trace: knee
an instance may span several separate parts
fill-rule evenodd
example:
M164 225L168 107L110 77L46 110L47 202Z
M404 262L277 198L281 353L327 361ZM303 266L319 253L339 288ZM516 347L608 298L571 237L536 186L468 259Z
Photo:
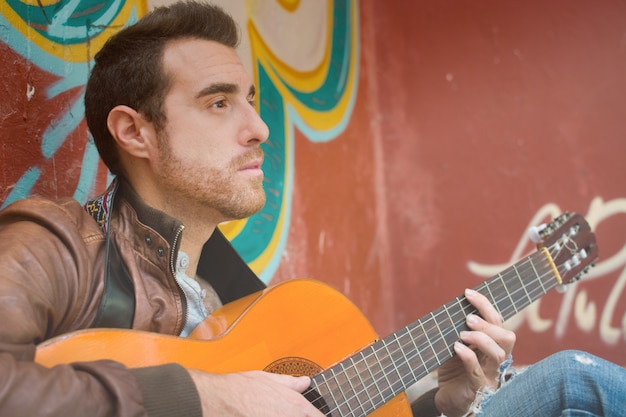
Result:
M590 367L596 367L601 365L604 360L589 353L577 350L564 350L548 356L545 360L549 365L566 370L580 368L586 369Z
M581 366L582 365L589 365L593 366L594 363L598 358L588 353L577 350L562 350L547 357L540 362L544 362L548 365L564 369Z
M606 369L606 361L591 354L582 351L574 350L566 350L554 354L539 362L547 373L543 374L548 376L549 382L555 387L559 387L563 395L571 394L577 390L572 390L573 386L590 388L595 385L601 380Z
M585 352L573 350L567 350L555 354L538 363L545 362L542 374L548 377L547 383L552 385L558 391L562 405L562 409L585 410L593 415L613 415L610 408L614 403L614 398L623 398L626 384L626 371L622 367L598 357Z

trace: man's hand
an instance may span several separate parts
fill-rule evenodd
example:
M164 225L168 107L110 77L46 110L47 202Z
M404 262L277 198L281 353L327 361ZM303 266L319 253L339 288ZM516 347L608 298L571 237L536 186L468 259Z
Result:
M302 417L323 417L322 413L315 408L301 393L310 386L310 377L295 377L256 371L222 374L214 374L190 369L191 376L195 383L200 395L204 417L236 417L274 417L279 416Z
M461 332L461 339L465 344L457 342L454 347L456 355L438 370L439 390L435 397L435 403L439 411L450 417L460 416L466 413L474 400L477 392L489 387L497 388L499 383L499 371L500 365L510 355L515 343L515 333L502 327L502 319L500 315L484 296L473 290L466 290L465 295L469 302L476 307L481 317L472 314L467 317L467 324L471 331Z

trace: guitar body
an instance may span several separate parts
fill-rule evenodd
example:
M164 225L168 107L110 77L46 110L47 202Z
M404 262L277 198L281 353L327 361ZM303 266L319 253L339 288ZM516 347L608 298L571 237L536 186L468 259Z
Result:
M186 338L132 330L112 329L96 329L84 330L50 339L37 347L36 362L49 367L64 363L110 359L132 367L141 367L176 362L188 368L220 373L259 370L296 375L311 375L316 374L376 341L378 337L369 322L355 306L341 294L321 282L306 280L295 280L285 282L226 305L217 310ZM369 415L380 417L389 416L408 417L412 415L406 396L402 393Z

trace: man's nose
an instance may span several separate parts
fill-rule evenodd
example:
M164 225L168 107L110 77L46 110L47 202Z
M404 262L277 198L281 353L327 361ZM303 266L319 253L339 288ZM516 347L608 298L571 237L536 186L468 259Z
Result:
M247 128L247 142L254 141L261 143L263 143L267 141L269 137L269 129L266 123L262 119L259 114L253 106L249 106L248 105L249 109L246 114Z

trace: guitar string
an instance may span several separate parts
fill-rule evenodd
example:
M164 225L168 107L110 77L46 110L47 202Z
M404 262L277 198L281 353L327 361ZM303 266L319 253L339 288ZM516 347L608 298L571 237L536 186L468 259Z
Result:
M344 390L342 386L342 385L346 385L339 381L338 380L338 376L341 376L341 374L336 375L333 369L333 375L335 375L335 379L337 379L338 384L338 388L341 390L342 394ZM365 356L362 361L366 361L373 356L372 354L368 354L370 355ZM375 375L374 375L373 376L374 380L374 384L375 384L381 379ZM436 361L439 363L441 362L438 357L437 353L433 350L433 352L435 356ZM337 404L337 408L340 408L346 404L346 400L344 402ZM430 331L434 329L435 328L431 326L430 328L426 329L422 323L423 330ZM428 341L430 342L426 344L427 348L429 348L433 345L432 341ZM437 312L437 315L433 315L433 318L436 318L438 314L439 315L442 314L444 310ZM351 399L350 397L344 394L344 399L345 397L348 403ZM424 349L423 343L421 345L421 350L419 347L417 351L419 354L419 351ZM379 375L384 369L382 366L381 370L375 373ZM393 352L388 352L392 355L398 351L398 349L397 349ZM366 390L367 389L371 387L371 384L370 386L365 386ZM428 359L429 361L434 358L433 357L429 357ZM388 350L388 346L387 345L383 346ZM436 341L437 343L441 340L437 339ZM457 298L456 302L459 302L458 298ZM428 322L432 321L433 320L429 319ZM402 349L402 345L400 345L400 349ZM377 351L373 351L374 355L376 352ZM494 277L494 281L496 278L498 277ZM446 335L444 335L445 339ZM360 393L356 394L360 395ZM382 396L382 392L380 395ZM377 357L376 360L378 361ZM374 405L373 401L372 404ZM471 307L471 305L468 306ZM412 340L411 343L413 343ZM354 364L357 365L359 364Z
M353 399L359 399L356 397L351 397L345 394L345 388L343 383L336 378L338 384L336 384L341 391L340 392L346 400L338 403L333 395L334 402L336 405L336 407L329 411L333 412L339 409L346 407L350 408L350 414L354 414L355 411L350 403ZM363 380L364 388L365 390L369 390L373 386L377 388L379 381L381 381L380 374L384 371L384 367L381 367L380 371L377 371L376 374L373 374L373 378L365 378L373 383L368 386ZM379 395L383 401L381 402L375 403L371 399L371 394L368 398L374 407L368 407L371 409L376 409L385 402L383 392L379 390ZM440 364L441 362L437 353L433 350L434 356L429 356L426 362L427 364L435 359L436 363ZM432 346L441 341L438 337L433 344L431 340L426 345L426 349L429 350ZM404 353L401 353L406 356L404 352L403 346L406 346L406 344L400 344L400 349L397 349L393 352L388 352L392 355L400 350ZM374 355L370 354L362 358L364 359L360 362L366 362ZM363 410L368 410L363 412L372 411L368 409L359 402L359 408ZM424 327L424 331L431 331L436 327L432 326L429 328ZM358 396L367 391L362 390L354 393ZM448 336L450 332L448 332L448 335L442 333L444 339ZM424 343L421 344L421 350L425 349L424 348ZM419 348L416 353L421 356ZM384 348L389 351L388 345ZM414 346L418 346L411 341L408 343L413 343ZM407 358L407 362L411 360L411 358ZM354 365L358 367L358 362ZM429 318L428 322L433 320ZM463 308L471 307L471 305L468 306ZM426 375L425 371L422 376ZM455 302L459 302L458 298ZM440 311L439 313L441 314L444 312ZM349 376L345 378L349 380ZM420 379L416 377L415 380ZM353 387L350 388L354 391ZM463 317L466 315L464 313ZM348 371L350 370L348 366ZM334 372L332 373L336 376ZM412 356L416 357L415 355Z
M432 350L434 356L429 356L426 361L426 365L434 359L438 365L442 363L438 354L433 348L438 343L442 341L442 339L436 338L434 344L431 339L426 343L421 343L420 347L416 351L420 357L423 363L424 362L423 358L420 352L424 351L424 344L426 344L426 350ZM399 343L393 343L399 346L399 348L392 352L389 349L390 344L384 344L379 351L383 351L383 347L390 354L386 358L392 357L399 352L405 357L408 364L412 359L406 355L405 348L407 344L400 341ZM437 316L444 314L448 314L451 320L451 324L454 324L454 318L452 314L451 316L444 306L437 314L433 314L432 318L428 319L426 324L434 321L436 323ZM339 404L338 403L336 408L340 408L346 405L350 407L349 403L353 398L346 396L343 390L342 384L340 381L338 387L346 400ZM439 334L443 336L443 341L452 333L449 331L446 333L442 332L437 325L437 330L439 330ZM434 330L436 326L432 326L429 328L424 327L424 323L422 323L423 329L427 332ZM378 375L386 369L389 369L389 367L384 365L381 366L381 370L377 372ZM414 375L416 374L413 369L409 367L409 371L410 370L414 377L414 381L420 379ZM373 384L378 384L377 380L378 381L382 380L381 378L375 376L374 379ZM448 304L449 305L463 301L458 299ZM414 343L414 339L407 342L416 346L418 346ZM384 398L383 393L379 390L379 396ZM372 387L372 385L363 387L367 390ZM397 338L396 342L402 337L408 333L404 333L400 338ZM396 367L396 372L398 372L398 377L401 374L398 371L398 367ZM452 357L452 352L449 350L449 357ZM427 372L423 372L420 377L426 375ZM462 308L470 308L473 306L469 305ZM363 391L355 393L360 396ZM405 382L400 379L395 382ZM375 408L378 406L371 401ZM403 387L408 386L405 384L400 386ZM467 314L463 314L462 317L464 318ZM365 407L361 406L359 407L363 409ZM389 389L393 388L392 391L396 389L392 387ZM515 292L519 292L518 288ZM448 350L449 348L447 345L446 347ZM417 357L413 354L414 358ZM446 360L450 358L445 358ZM389 370L386 372L389 373ZM455 311L455 315L457 315ZM370 357L373 355L369 355Z
M519 284L523 284L519 287L515 286L515 291L511 292L507 286L507 282L511 286L510 284L514 284L519 281L509 279L505 280L503 278L504 273L499 275L488 281L485 285L480 285L489 289L487 283L492 284L495 280L495 279L499 278L505 290L507 295L516 293L522 290L526 292L526 295L529 300L529 304L537 298L533 298L536 294L532 295L528 293L527 288L521 280L521 276L516 265L504 272L511 272L511 269L515 271L519 279L520 277ZM571 254L577 250L576 243L570 240L567 240L565 245L566 246L558 249L560 250L567 249ZM539 283L542 287L542 291L539 292L544 294L555 286L556 286L555 281L556 276L552 273L553 277L547 282L551 283L546 290L542 283L539 279ZM453 301L441 307L437 315L445 313L450 317L452 325L455 321L449 313L447 306L454 305L455 301ZM443 337L443 342L450 335L450 331L445 334L442 331L441 333ZM433 348L434 357L437 363L441 363L437 354ZM514 309L514 313L518 311L515 307L515 303L506 305ZM534 269L535 267L532 261L532 257L528 258L530 266ZM407 345L400 344L400 349L402 352L402 354L406 356L403 348ZM430 345L433 346L441 341L438 337L435 341L435 343L429 342ZM545 278L546 274L541 275L535 270L537 277L541 278ZM567 268L561 267L560 268L562 276L565 273ZM460 304L461 300L457 298L455 302ZM573 244L575 247L567 247L568 244ZM498 300L494 297L492 297L497 304ZM430 327L428 330L434 329L434 327ZM539 287L535 287L536 290L539 290ZM407 362L410 362L410 359L407 358ZM471 304L466 307L471 308ZM449 345L445 347L449 349ZM450 350L450 352L450 358L452 355ZM511 313L506 312L507 315ZM429 360L433 359L431 356ZM557 257L553 257L554 260ZM433 319L436 317L433 315ZM463 309L466 308L462 306ZM422 360L423 364L425 362ZM425 336L428 338L428 335ZM445 360L450 359L446 358ZM548 266L552 266L551 264ZM552 269L548 268L550 270ZM423 349L423 343L422 346Z
M339 388L342 395L346 400L341 403L337 404L335 408L329 411L332 413L343 406L346 406L351 407L349 403L349 402L355 398L355 397L350 398L349 396L346 396L344 391L342 387L343 383L339 382L339 385L335 384ZM400 344L400 349L396 349L393 353L394 353L398 352L400 350L405 357L406 355L403 348L407 344ZM427 349L431 347L433 345L442 340L438 338L437 338L435 342L435 343L428 343L427 345ZM436 352L433 350L435 360L439 364L441 363ZM374 377L373 385L378 383L376 382L381 380L381 378L379 377ZM382 403L377 405L377 404L370 400L370 401L374 407L374 409L381 405L382 405ZM445 337L450 335L450 331L446 334L445 335L442 331L441 333L442 335L445 342ZM450 304L455 302L459 303L463 300L457 299L448 304ZM391 354L393 354L388 349L388 345L384 345L385 349ZM367 390L373 386L371 385L369 386L368 386L363 387ZM358 396L365 391L362 390L361 392L355 393ZM519 289L516 289L515 292L517 292L521 290L526 290L523 288ZM433 318L429 318L428 321L432 321L436 316L433 316ZM332 372L336 380L337 378L336 373ZM377 374L379 374L384 370L381 367L381 371L377 372ZM467 306L462 308L465 308L474 307L470 305ZM435 328L430 326L429 331L434 329ZM365 358L361 361L366 361L368 357L363 357ZM432 360L433 358L434 357L429 357L428 361ZM365 410L365 409L361 404L360 407L361 409ZM351 414L355 413L351 409L350 414ZM407 362L408 362L412 359L408 358L407 358ZM495 276L494 280L499 277L500 276ZM408 343L412 343L415 345L412 340ZM351 390L354 391L354 389L351 385ZM378 395L382 397L382 392ZM439 312L438 315L443 313L444 312ZM541 294L541 292L545 293L545 291L540 291ZM350 382L348 377L347 376L348 382ZM423 350L423 343L421 346ZM372 357L371 353L369 356ZM465 317L465 314L462 316ZM419 354L419 350L417 353ZM446 358L446 360L448 359L450 358ZM345 373L346 369L344 369ZM424 374L422 376L426 374L424 372ZM349 370L349 366L348 369L346 370ZM479 289L478 286L477 289ZM546 265L549 266L551 265ZM547 268L550 269L552 268ZM544 276L545 278L545 273ZM380 392L380 388L379 391Z
M507 293L510 293L506 287L505 281L502 278L502 274L496 276L488 281L490 283L494 281L498 278L500 278ZM342 383L338 381L339 382L338 387L345 398L346 397L347 401L350 401L350 398L345 395L342 389ZM526 290L527 289L523 286L520 288L516 288L515 292L522 290L526 291L526 295L531 299L530 301L532 302L532 299ZM395 352L390 352L388 348L388 344L386 344L382 347L384 347L390 355L392 357L394 353L398 351L398 348ZM403 347L407 345L400 343L399 348L402 353L406 358ZM527 259L531 265L532 268L536 270L533 264L532 263L532 257L528 257ZM447 309L444 304L444 309L443 309L448 315L452 321L454 321L447 310ZM519 271L517 270L515 264L512 269L514 269L518 277L521 278L521 276L519 276ZM447 304L451 304L455 302L460 304L461 300L457 297L456 301L453 301ZM434 355L435 353L435 358L438 363L440 363L438 356L434 350L433 351ZM349 384L350 383L351 387L350 387L353 392L355 388L351 385L349 378L346 377L346 378ZM445 334L441 332L444 340L444 342L446 338L450 333ZM546 290L542 283L543 291L539 291L542 293L545 293L550 289ZM346 368L344 367L342 362L342 364L341 365L344 373L346 372ZM333 375L336 379L338 378L337 374L335 374L333 369ZM340 407L346 403L346 402L343 403L338 405L337 408ZM375 376L374 378L374 382L375 384L377 379ZM413 339L412 339L411 343L412 343L416 346ZM367 360L367 357L363 357L363 360ZM359 364L353 364L353 368L354 367ZM440 342L440 339L437 339L436 342ZM511 268L509 268L508 272L511 272ZM430 330L434 329L434 327L432 327L428 330ZM434 344L430 343L429 345L430 347ZM466 308L462 306L461 306L464 310ZM471 308L471 305L466 306ZM350 367L348 367L347 370L350 370ZM537 276L541 278L538 273ZM440 312L436 314L438 315L442 312ZM433 320L435 318L434 314L433 316ZM509 284L511 283L509 278ZM419 348L417 353L419 354ZM365 387L366 389L370 387ZM341 376L341 373L338 375ZM506 272L508 271L504 271L504 273ZM422 327L423 329L423 325L422 323ZM396 338L397 342L398 338ZM374 350L374 354L376 353ZM382 372L383 368L381 368ZM372 404L374 405L373 401ZM422 362L424 362L423 359ZM363 408L362 405L361 408ZM485 285L480 285L483 286ZM428 358L431 359L433 358Z
M456 299L439 308L437 313L426 319L424 323L418 320L416 323L420 324L425 333L423 334L428 339L427 333L435 329L435 326L432 326L427 329L424 325L430 323L435 322L438 315L447 314L453 325L453 331L448 326L448 331L444 333L439 328L439 332L442 337L437 337L433 343L431 340L425 341L418 345L415 342L415 338L411 338L407 343L398 342L400 338L410 334L412 330L416 330L417 325L411 330L407 328L406 332L399 338L396 337L396 343L393 343L399 347L392 352L389 349L390 343L385 343L381 346L388 352L383 356L387 359L399 352L404 357L407 364L414 360L418 357L414 353L418 354L422 363L425 363L426 365L434 359L438 365L442 363L437 353L433 348L437 343L444 342L454 331L455 335L455 340L458 335L458 329L454 326L455 316L458 316L459 311L454 311L451 316L446 306L456 304L461 305L461 316L462 320L461 325L464 325L464 318L471 312L476 312L476 309L469 303L465 297L457 297ZM339 390L345 400L334 407L330 412L331 413L339 409L343 406L351 407L349 402L364 393L369 392L370 388L376 386L381 379L380 374L386 375L390 372L384 373L385 367L380 366L381 370L372 375L372 378L360 379L364 389L357 393L348 376L343 375L348 383L340 382L338 378L344 374L348 374L351 370L359 374L357 367L359 363L353 361L353 365L343 366L343 362L341 363L342 371L335 373L333 368L332 373L336 383L334 384ZM536 287L530 291L535 291L532 295L528 293L527 288L523 285L520 287L516 287L512 294L506 287L503 274L514 272L514 277L522 278L519 275L525 272L532 268L539 279L545 278L549 274L540 268L544 274L540 275L532 263L532 255L523 260L521 264L531 264L524 266L524 269L516 268L516 264L475 288L479 292L485 288L489 289L488 284L492 284L499 279L502 283L506 295L502 295L503 298L499 300L496 299L492 300L496 303L510 297L521 291L526 292L526 296L531 298L530 302L533 302L532 298L538 294L544 294L556 285L551 286L547 289L541 284L542 288ZM412 357L406 355L405 349L408 344L413 344L416 348L409 351L414 354ZM361 364L366 363L369 358L376 354L376 350L372 350L372 352L369 356L365 356L360 360ZM424 350L433 350L433 356L426 355L427 359L424 361L421 353L425 353ZM554 273L549 262L545 262L544 268L554 276ZM422 377L428 372L424 373L418 378L413 369L409 368L415 381ZM351 397L345 394L345 386L350 384L348 392L351 391L355 394ZM449 356L446 360L453 356L449 346L446 346ZM370 398L370 401L375 408L383 404L376 405ZM508 278L507 280L509 284L516 282ZM383 397L381 390L378 388L379 396ZM505 316L505 311L500 311L501 315ZM372 382L370 385L366 385L365 381ZM362 405L359 407L365 411L365 409ZM516 311L515 306L509 305ZM381 362L377 357L376 362ZM462 305L463 301L468 305ZM471 311L464 311L469 308ZM329 381L325 381L327 386ZM320 393L319 397L324 397ZM397 382L403 382L401 379ZM398 367L395 368L397 373ZM402 387L407 386L402 384Z
M339 381L339 377L341 376L341 373L335 373L333 369L332 372L334 376L336 381L334 382L338 382L337 386L340 390L345 391L343 386L341 386L346 384ZM337 408L339 408L345 405L345 404L353 399L346 395L342 391L342 393L344 397L347 401L337 404ZM379 377L380 373L385 369L381 367L381 370L376 372L377 375L373 375L374 383L378 383L375 381L379 381L382 379ZM373 355L369 353L369 355L363 357L362 362L364 361L368 361ZM389 352L388 345L385 345L384 347L393 357L393 353L399 352L397 348L394 352ZM435 361L436 359L437 363L441 363L436 352L433 350ZM430 347L436 344L431 341L430 341L426 344L427 348L432 348ZM429 329L424 328L422 323L422 327L427 331L431 331L435 328L431 326ZM446 310L440 310L437 315L444 314L442 313ZM372 386L366 386L368 385L364 384L366 389L372 388L370 387ZM444 340L447 335L442 332L441 332L444 337ZM433 357L429 357L427 362L433 359ZM424 347L422 342L421 349L423 351ZM461 301L457 298L456 303L460 302ZM493 280L495 280L499 276L495 276ZM356 363L353 367L358 366L358 363ZM437 316L433 315L433 317L435 320ZM375 356L376 352L377 351L372 351ZM437 339L436 342L440 342L440 339ZM401 350L403 347L401 343L400 348ZM432 319L430 319L426 322L428 322L432 321ZM347 371L351 370L348 366ZM344 368L344 373L347 373L345 369ZM375 361L379 361L377 357ZM418 351L420 350L419 348L417 353L421 353ZM472 305L468 305L469 308ZM368 378L366 379L370 380L372 379ZM357 393L358 396L361 393ZM352 387L350 389L354 390ZM449 336L450 332L448 332ZM382 396L382 392L380 395ZM479 289L480 291L480 288L476 288ZM382 351L382 348L381 350L378 351ZM411 343L413 343L412 340ZM406 344L403 345L406 346ZM363 408L362 405L361 408ZM490 282L492 281L491 279ZM360 391L363 392L365 391Z

